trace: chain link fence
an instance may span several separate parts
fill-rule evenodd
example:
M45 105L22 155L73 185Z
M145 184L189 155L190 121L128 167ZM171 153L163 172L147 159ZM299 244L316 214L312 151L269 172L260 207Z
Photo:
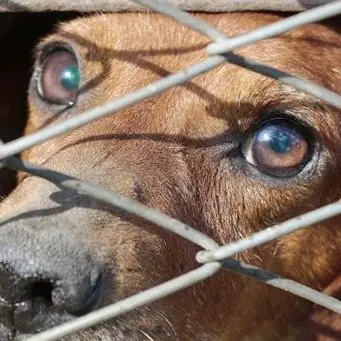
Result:
M331 106L341 110L341 96L329 90L304 79L298 78L274 68L246 58L233 52L237 48L264 39L279 35L304 25L332 17L341 14L341 1L335 1L292 16L248 33L230 38L207 23L171 5L153 0L133 0L138 4L168 16L208 37L212 42L206 48L208 56L205 60L155 82L106 104L87 111L77 116L0 146L0 156L2 167L24 171L47 180L62 187L72 189L118 207L131 214L140 217L170 232L179 235L204 249L196 254L196 259L200 266L196 269L162 284L46 331L28 338L27 341L52 341L86 328L93 326L145 305L204 280L225 269L252 277L269 285L289 292L341 314L341 302L304 285L231 258L232 256L298 230L335 216L341 214L341 200L258 232L246 238L241 239L227 245L220 246L211 238L187 225L131 199L124 197L93 184L41 167L30 164L13 156L18 153L58 135L65 133L107 115L112 114L165 91L170 88L185 83L193 78L214 68L223 63L231 63L280 81L299 90L315 96Z

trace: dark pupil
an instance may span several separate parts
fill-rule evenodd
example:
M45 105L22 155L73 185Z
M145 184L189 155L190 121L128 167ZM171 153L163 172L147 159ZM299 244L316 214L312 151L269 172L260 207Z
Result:
M79 87L80 80L80 76L79 69L77 65L71 65L64 68L61 73L60 80L61 85L67 90L71 92L77 90Z
M281 131L278 129L274 129L273 133L270 138L269 142L272 149L274 151L277 153L282 153L282 154L286 153L290 151L292 146L292 140L289 134L284 133L286 132Z

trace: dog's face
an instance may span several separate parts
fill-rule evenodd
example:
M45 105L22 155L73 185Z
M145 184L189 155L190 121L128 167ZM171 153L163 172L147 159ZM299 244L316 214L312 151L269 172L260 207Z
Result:
M244 237L263 228L338 199L341 194L341 159L339 151L341 136L339 113L316 99L269 79L226 63L193 81L35 147L24 153L23 157L33 163L93 182L164 212L200 230L222 244ZM173 278L197 267L194 257L199 247L159 228L84 195L60 188L34 176L22 176L20 184L2 205L0 214L7 219L1 228L1 259L0 295L5 302L0 309L2 340L11 341L15 335L32 334L98 307L107 305ZM27 133L75 116L85 110L105 103L203 59L206 40L199 35L164 17L154 14L107 14L78 19L62 26L37 46L35 67L29 90L30 111ZM230 272L222 272L207 281L97 327L65 338L70 341L167 340L291 340L298 326L308 313L309 304L301 299ZM313 228L303 230L237 256L238 259L283 275L321 290L340 273L341 233L338 219L332 219ZM283 37L261 42L240 50L242 54L341 92L341 38L337 32L320 25L314 25ZM206 14L204 18L231 36L280 19L275 14Z

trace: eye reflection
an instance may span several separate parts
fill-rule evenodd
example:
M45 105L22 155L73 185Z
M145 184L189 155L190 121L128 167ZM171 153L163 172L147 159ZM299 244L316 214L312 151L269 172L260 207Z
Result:
M80 74L79 69L77 65L72 65L67 67L66 67L61 71L60 82L63 87L68 91L74 91L78 89L79 88L80 78Z
M81 74L76 56L71 52L67 50L56 50L48 54L45 58L42 63L40 76L38 80L37 88L39 93L42 98L51 102L59 104L71 104L76 101L80 84Z

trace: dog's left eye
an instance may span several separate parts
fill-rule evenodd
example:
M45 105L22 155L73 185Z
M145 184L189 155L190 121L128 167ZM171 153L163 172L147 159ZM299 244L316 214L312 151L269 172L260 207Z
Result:
M41 66L41 71L37 81L37 88L40 96L46 100L59 104L71 104L75 102L80 84L80 72L77 59L74 54L66 50L57 50L47 55L44 59Z
M255 166L262 171L270 175L278 177L286 177L296 175L304 166L307 162L309 157L309 139L302 128L292 120L280 118L270 120L261 125L247 138L243 148L243 153L246 161Z

